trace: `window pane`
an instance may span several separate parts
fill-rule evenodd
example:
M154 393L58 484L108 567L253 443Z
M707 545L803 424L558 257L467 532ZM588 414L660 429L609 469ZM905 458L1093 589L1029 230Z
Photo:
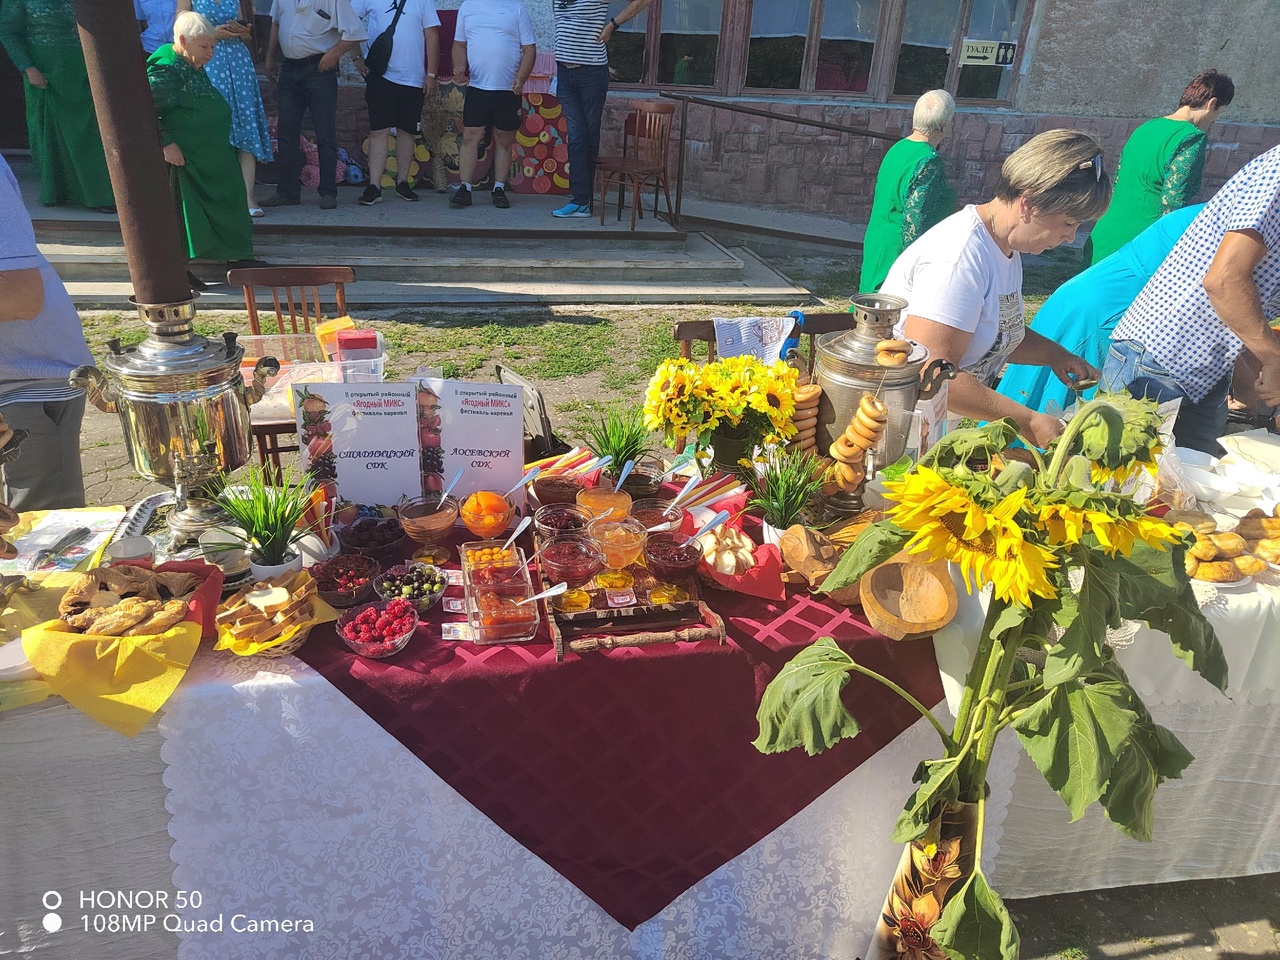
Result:
M798 90L800 86L805 45L809 27L810 5L800 0L754 0L751 35L747 65L746 86Z
M1024 3L1020 0L975 0L965 39L1006 41L1016 43L1020 35ZM962 65L956 95L963 98L988 99L1007 99L1007 90L1013 71L1012 65L1003 66L981 65Z
M868 89L869 73L880 17L880 0L825 0L815 90L822 91L849 91L864 92Z
M721 21L722 0L659 0L662 4L661 34L659 45L658 83L710 86L715 82L716 62Z
M949 52L961 5L961 0L908 0L904 15L902 44L899 54L893 92L899 95L918 95L930 89L944 87L949 58Z
M643 83L645 64L645 47L647 24L647 8L615 31L608 45L610 74L612 82L629 83ZM609 9L610 16L617 16L628 4L628 0L610 0Z

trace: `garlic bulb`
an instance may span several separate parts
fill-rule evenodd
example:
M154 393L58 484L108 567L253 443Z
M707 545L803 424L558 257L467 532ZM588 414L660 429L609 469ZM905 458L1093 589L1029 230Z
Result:
M736 576L746 572L754 567L754 542L738 529L721 526L700 536L698 540L703 549L706 562L719 573L730 576Z

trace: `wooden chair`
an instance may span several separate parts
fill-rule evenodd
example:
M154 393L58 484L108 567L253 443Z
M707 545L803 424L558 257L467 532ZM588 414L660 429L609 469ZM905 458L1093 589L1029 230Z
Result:
M631 190L631 231L636 229L637 215L642 219L641 192L651 182L655 188L654 215L657 216L658 188L664 193L669 217L674 218L668 185L668 161L675 104L667 101L633 100L628 103L632 110L624 126L623 154L619 156L601 157L596 160L597 182L601 208L601 225L605 223L606 198L610 186L616 183L618 187L618 203L617 220L621 219L625 191L629 185Z
M853 315L849 313L818 313L805 315L802 311L794 310L787 315L798 321L791 335L808 337L807 378L812 380L816 355L816 338L823 334L850 329L853 325ZM679 346L681 358L693 360L693 348L695 342L706 342L706 363L714 362L716 358L716 340L713 320L680 321L675 326L673 335ZM681 452L685 446L684 441L678 441L677 452Z
M354 271L350 267L334 266L309 266L305 267L257 267L230 270L227 275L228 285L242 286L252 334L261 335L257 291L269 291L279 334L311 333L314 325L325 319L321 306L321 288L331 285L335 288L336 316L347 315L345 285L355 281ZM295 421L259 419L251 407L251 429L263 468L278 483L281 476L280 454L300 451L297 442L281 444L281 437L297 436Z

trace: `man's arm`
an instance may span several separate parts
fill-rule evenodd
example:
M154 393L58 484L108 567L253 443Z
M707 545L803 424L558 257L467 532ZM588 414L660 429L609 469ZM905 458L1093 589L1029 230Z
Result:
M44 305L44 285L40 267L32 267L16 270L0 271L0 321L32 321L39 315Z
M455 39L452 49L452 56L453 80L457 83L465 85L469 82L469 68L466 43Z
M522 93L523 87L532 70L536 55L536 43L521 46L521 58L513 84L512 90L518 95Z
M272 22L266 54L265 68L268 78L273 82L277 81L279 73L279 57L280 53L279 38L279 22L274 20Z
M423 89L431 93L436 87L439 65L439 27L429 27L424 30L424 40L426 53L427 71L428 76Z
M1280 405L1280 340L1271 329L1263 310L1260 292L1253 277L1253 271L1267 254L1268 249L1260 233L1252 229L1227 231L1203 281L1203 286L1217 315L1262 365L1258 381L1258 393L1263 401L1272 405Z
M651 0L632 0L622 11L608 20L597 38L598 42L607 43L615 31L615 27L619 27L632 19L649 6Z

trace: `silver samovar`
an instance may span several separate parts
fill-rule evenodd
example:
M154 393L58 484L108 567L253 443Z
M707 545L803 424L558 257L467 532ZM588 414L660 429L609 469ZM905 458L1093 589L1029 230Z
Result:
M889 410L885 433L866 457L867 478L872 477L876 469L896 462L904 453L912 417L918 400L931 398L946 380L955 377L956 369L947 359L929 360L929 350L914 341L907 363L897 367L883 367L876 362L876 345L882 340L895 339L893 329L909 304L899 297L875 294L858 294L851 298L854 328L818 336L815 346L814 380L824 389L819 403L816 439L818 450L824 452L850 423L864 394L876 395ZM829 512L850 516L862 510L862 490L852 493L838 493L823 497Z
M168 519L177 543L194 538L202 531L227 521L224 514L211 502L191 495L216 476L242 466L252 454L249 406L263 396L266 379L280 372L276 359L264 357L255 364L252 385L247 388L239 371L244 352L233 332L224 333L221 343L194 333L195 303L190 302L136 306L150 334L136 346L123 347L118 339L109 341L110 355L103 360L104 372L93 366L78 367L70 375L71 384L85 390L89 400L101 411L118 413L132 462L139 475L175 488L175 507Z

